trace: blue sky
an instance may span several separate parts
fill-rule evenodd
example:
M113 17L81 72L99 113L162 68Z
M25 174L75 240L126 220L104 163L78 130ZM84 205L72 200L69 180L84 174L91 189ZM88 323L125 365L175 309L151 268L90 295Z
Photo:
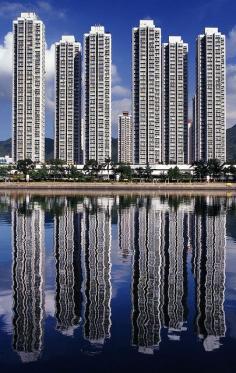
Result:
M227 122L228 126L236 124L236 0L199 0L194 2L185 0L164 0L128 1L122 0L116 1L103 0L97 1L93 0L87 1L83 0L75 1L56 0L40 1L17 1L0 1L0 139L5 139L11 136L11 66L12 20L18 16L21 11L35 11L44 22L46 29L47 52L46 56L47 62L47 86L46 135L52 137L53 133L53 120L54 94L53 90L54 68L54 55L53 44L60 39L62 34L70 34L75 35L76 39L82 42L84 33L90 30L91 25L98 24L104 25L107 31L112 32L113 56L113 113L112 117L113 125L113 135L116 135L116 118L120 111L130 109L131 59L131 33L132 27L137 26L140 19L154 19L156 26L161 27L163 42L168 40L168 35L181 35L184 41L189 43L189 96L192 97L194 90L194 70L195 40L197 35L203 31L204 27L210 26L219 27L220 31L227 35L228 114Z

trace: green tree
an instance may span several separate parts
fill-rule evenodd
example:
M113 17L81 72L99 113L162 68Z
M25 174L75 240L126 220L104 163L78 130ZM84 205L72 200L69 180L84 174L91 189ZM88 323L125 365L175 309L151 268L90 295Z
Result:
M90 159L84 166L84 170L86 174L92 178L96 177L97 179L98 177L98 176L103 167L103 165L97 162L98 161L94 159Z
M47 167L45 166L47 165L43 165L40 169L35 169L30 172L30 175L31 179L35 180L36 181L45 181L47 180L49 176Z
M19 160L17 163L17 170L22 173L23 173L24 177L25 176L30 173L29 172L33 170L35 165L34 166L34 162L30 159L27 159L23 160Z
M58 159L53 159L55 160L50 161L50 165L49 172L51 178L56 179L60 179L64 177L65 177L66 173L65 171L64 162L62 160Z
M205 179L208 174L208 168L206 163L202 160L201 160L193 163L194 170L194 174L195 178L202 180Z
M104 163L105 169L107 169L108 175L108 179L110 179L110 171L113 165L112 159L110 157L105 159L105 165Z
M141 183L141 181L145 176L145 169L142 167L140 167L136 169L136 173L140 181Z
M223 172L223 166L219 160L217 159L210 159L209 161L208 159L207 165L208 175L214 180L222 176Z
M120 174L121 181L122 180L126 180L126 179L130 181L132 180L133 172L130 166L131 165L129 165L125 163L121 163L114 169L114 173L116 174Z
M149 181L151 181L153 179L152 175L153 171L150 166L148 162L148 164L147 164L144 172L145 178Z
M77 180L80 179L78 180L83 180L83 174L80 170L79 171L75 165L70 165L68 169L68 173L67 175L69 179Z
M176 165L176 167L172 168L169 169L167 175L169 180L171 181L175 180L179 180L181 176L181 174L179 169Z
M9 170L8 172L8 167L4 166L0 166L0 179L4 179L7 178L8 174Z

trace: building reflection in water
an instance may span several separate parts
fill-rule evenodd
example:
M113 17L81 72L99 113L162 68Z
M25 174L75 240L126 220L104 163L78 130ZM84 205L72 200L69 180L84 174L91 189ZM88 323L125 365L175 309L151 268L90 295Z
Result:
M152 200L143 201L143 204L136 210L135 219L135 247L133 267L133 289L132 304L133 308L132 317L132 344L138 347L139 352L150 354L158 347L161 339L160 336L161 323L160 316L160 300L161 278L161 267L162 263L161 256L161 212L152 207Z
M34 206L33 210L28 210L24 208L13 208L12 217L12 234L13 256L13 347L20 357L23 362L29 362L36 361L39 357L42 348L43 340L44 299L44 213L39 206Z
M224 308L226 231L226 214L223 201L217 201L205 197L183 200L173 197L153 198L149 197L125 198L84 198L70 201L68 197L62 197L54 203L51 197L48 204L41 200L43 209L51 207L54 218L54 248L56 272L55 302L57 329L64 335L71 336L83 320L83 337L89 344L88 352L100 352L111 335L111 225L112 207L118 214L118 235L119 253L123 261L132 263L131 283L132 319L132 344L140 353L153 354L160 346L161 341L166 335L169 341L180 341L187 329L191 328L188 318L188 301L193 295L188 288L188 278L192 269L195 285L196 314L194 324L198 338L202 341L205 351L211 351L219 347L226 332ZM14 306L13 329L14 327L13 346L24 362L37 360L42 349L44 309L44 210L35 202L31 208L29 197L21 203L12 201L13 283ZM192 260L189 266L189 256Z
M208 207L210 210L208 214L194 215L194 225L195 233L193 249L193 273L195 278L196 300L196 325L198 337L203 341L203 346L206 351L211 351L220 348L220 338L225 336L226 330L224 307L225 279L226 221L226 213L214 210L214 201L208 200Z
M119 210L118 221L118 243L120 251L120 254L124 262L125 262L129 259L132 254L133 256L134 244L134 221L135 209L136 209L134 205L129 206L131 207L120 208Z
M84 280L83 284L84 296L84 337L98 352L104 344L106 339L110 338L111 318L111 261L110 257L111 253L111 199L102 198L100 199L85 201L86 207L85 207L83 224L82 243L84 258L84 263L83 276Z
M220 338L225 336L226 331L224 310L225 264L226 214L214 208L214 200L211 207L211 200L203 200L206 205L206 209L200 212L196 211L193 204L173 206L168 203L161 203L156 199L143 199L141 204L136 209L134 224L135 228L135 245L133 265L132 296L132 344L137 346L139 352L152 354L159 347L161 340L161 329L166 327L169 340L179 341L182 333L187 330L187 318L188 314L187 299L187 250L192 249L193 270L196 284L196 298L197 310L196 323L198 337L202 340L205 351L210 351L220 347Z
M81 228L83 217L83 213L80 211L74 211L70 208L66 206L66 200L65 203L65 207L62 215L56 216L54 218L54 246L56 262L56 311L57 329L65 335L71 336L74 334L74 330L79 326L81 319L82 298L81 293L82 276L81 269Z

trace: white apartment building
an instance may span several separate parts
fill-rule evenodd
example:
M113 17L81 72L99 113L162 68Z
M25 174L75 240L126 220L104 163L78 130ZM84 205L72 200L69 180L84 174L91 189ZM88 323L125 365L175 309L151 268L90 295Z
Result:
M132 37L132 111L134 136L134 162L137 164L153 164L161 162L162 158L161 143L162 145L161 132L161 29L154 26L153 20L141 20L139 27L133 28Z
M56 43L55 51L56 55L56 80L55 89L56 104L55 113L55 140L54 155L55 159L60 159L69 164L74 164L83 163L82 157L81 130L81 44L75 41L74 36L63 36L60 42Z
M184 43L180 36L169 36L169 43L164 43L162 47L162 126L163 162L167 164L188 164L188 44Z
M196 64L196 88L194 116L195 120L194 126L195 132L195 160L201 160L218 159L223 162L226 160L226 71L225 48L225 36L218 31L218 28L205 28L205 32L197 37Z
M123 114L119 116L118 121L118 162L128 163L132 164L133 163L133 159L132 155L133 155L132 149L133 137L132 139L133 134L132 127L132 119L128 112L123 112Z
M85 164L88 160L95 159L100 163L111 157L111 34L105 32L104 26L92 26L90 33L84 35L84 107L84 160Z
M39 20L35 13L22 13L18 19L13 21L13 43L14 47L13 58L13 97L12 110L13 114L12 149L13 159L15 162L19 160L28 159L37 162L44 162L45 156L45 33L43 21Z

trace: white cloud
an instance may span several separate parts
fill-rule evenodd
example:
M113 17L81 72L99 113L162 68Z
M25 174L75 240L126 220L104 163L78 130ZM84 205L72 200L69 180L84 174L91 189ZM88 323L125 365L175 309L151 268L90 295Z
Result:
M54 88L55 68L55 44L51 44L50 48L46 48L46 55L45 59L46 69L46 106L49 110L54 111L55 101L54 92Z
M230 31L228 36L226 40L227 54L227 58L231 58L236 56L236 26L234 26L234 28Z
M130 113L131 107L131 102L130 98L121 98L123 99L113 100L112 103L112 117L113 131L113 135L117 135L117 128L118 116L124 111L129 111Z
M130 89L122 85L122 80L120 76L116 65L113 64L112 67L112 134L113 136L117 136L117 126L118 116L124 111L130 111L131 109Z
M15 16L19 13L25 10L25 8L23 4L19 2L3 1L0 5L0 17L9 18L11 18Z
M235 59L236 55L236 24L231 31L229 33L226 39L227 55L227 56L228 61L226 73L227 71L227 126L230 127L236 124L236 63Z
M117 66L113 64L112 65L112 84L116 84L121 82L121 78L118 72Z
M227 126L230 127L235 124L236 124L236 64L230 64L228 65L227 66Z
M129 97L130 93L130 90L127 88L123 86L119 85L116 85L112 87L112 92L113 96L124 97Z
M5 35L3 45L0 44L0 94L0 98L9 99L9 106L11 101L12 83L12 73L13 51L13 36L12 32ZM46 48L46 56L45 60L46 68L46 105L48 109L54 110L54 85L55 63L55 46L53 43L50 48Z
M0 88L0 97L3 98L7 98L11 99L11 93L12 89L11 85L12 77L12 64L13 58L12 54L13 50L12 46L13 44L13 36L12 32L10 32L4 37L4 41L2 45L0 43L0 83L1 81Z
M4 1L0 3L0 17L2 18L6 18L10 19L15 18L15 17L20 15L21 12L30 12L28 11L39 13L44 15L44 18L46 15L50 16L54 15L52 16L59 18L65 18L66 14L65 10L57 8L58 7L54 8L49 2L41 0L40 0L36 2L31 1L23 3L21 2Z

